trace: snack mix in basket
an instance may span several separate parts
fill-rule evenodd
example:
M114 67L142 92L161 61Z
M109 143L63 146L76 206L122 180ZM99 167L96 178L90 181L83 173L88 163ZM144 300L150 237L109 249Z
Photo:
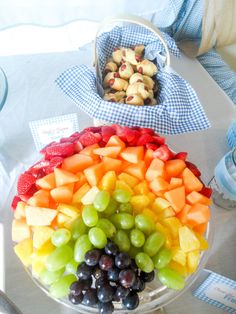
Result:
M91 127L48 145L41 151L43 158L18 177L17 193L12 202L14 217L12 225L12 238L15 243L14 251L22 262L51 294L55 298L62 298L67 296L72 303L98 307L99 313L112 313L114 309L113 301L120 302L125 309L130 310L135 309L139 303L139 293L145 289L145 285L154 280L171 289L180 290L185 286L185 278L196 271L202 252L209 247L204 235L210 216L211 190L204 185L200 178L201 174L197 167L187 160L187 152L174 153L165 142L164 138L155 133L152 129L137 127L122 127L118 125Z
M147 105L156 105L157 103L156 99L157 85L153 78L157 71L157 66L152 62L146 59L143 59L144 49L144 45L137 45L132 48L117 48L113 51L112 56L108 61L105 67L104 74L103 85L105 93L102 99L109 101L123 103L140 106Z

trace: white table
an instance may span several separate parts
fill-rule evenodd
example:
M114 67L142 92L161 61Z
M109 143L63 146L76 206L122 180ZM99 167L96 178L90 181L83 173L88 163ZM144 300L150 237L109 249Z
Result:
M0 58L1 67L5 70L9 84L9 93L6 104L0 115L0 142L4 142L0 150L12 166L16 166L20 169L19 163L26 165L36 157L32 138L27 123L32 120L41 119L62 114L78 112L80 127L82 128L92 123L91 119L77 109L73 103L60 91L54 83L55 78L65 69L76 64L85 63L91 64L91 54L80 52L71 52L36 55L26 55L14 57L4 57ZM175 151L188 151L190 160L196 163L202 171L204 181L208 182L212 176L215 165L228 149L225 136L232 117L236 115L235 107L229 99L219 88L197 61L183 57L179 60L173 59L174 69L188 80L195 89L203 105L212 126L209 130L182 135L168 136L168 141ZM74 313L50 299L36 287L24 270L20 262L13 253L10 228L12 216L10 208L10 200L15 191L12 190L6 200L4 211L0 213L4 223L5 231L5 273L6 291L9 297L17 304L24 314L45 314ZM235 264L236 258L236 211L228 211L213 207L213 220L215 224L215 239L207 266L207 268L233 279L236 280ZM222 310L213 307L193 297L190 290L173 302L164 308L168 314L177 314L222 313Z

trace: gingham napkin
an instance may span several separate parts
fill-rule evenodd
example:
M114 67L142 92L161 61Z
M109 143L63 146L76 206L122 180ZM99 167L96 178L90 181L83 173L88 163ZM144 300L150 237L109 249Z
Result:
M103 71L106 61L116 46L128 47L141 43L145 45L145 58L156 61L159 69L156 78L159 83L160 90L157 101L159 105L153 106L135 106L104 101L98 92L98 87L102 84L96 79L95 70L85 65L80 66L76 66L65 71L57 78L56 82L61 89L75 102L78 107L89 115L94 118L112 123L117 123L123 125L149 127L154 129L161 134L176 134L201 130L210 127L209 122L194 90L185 80L169 68L163 66L165 58L165 54L164 47L154 34L142 27L134 25L122 27L116 26L111 31L103 33L98 37L97 44L97 51L100 70ZM168 46L170 52L178 56L179 51L173 39L166 34L162 33Z

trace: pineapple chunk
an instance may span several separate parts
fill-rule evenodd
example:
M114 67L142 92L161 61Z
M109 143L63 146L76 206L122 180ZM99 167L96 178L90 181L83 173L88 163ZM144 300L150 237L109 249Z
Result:
M134 190L135 194L147 195L150 191L148 185L146 181L143 181L141 182L134 187Z
M185 252L189 252L200 249L200 241L192 230L186 226L184 226L179 228L179 237L180 245L181 249Z
M90 189L90 187L88 183L83 184L73 195L72 202L73 203L80 203L82 198Z
M139 180L135 177L126 173L122 172L122 173L118 175L118 178L123 181L124 181L132 188L134 188L139 182Z
M170 231L174 239L178 237L179 233L179 229L183 226L182 225L178 218L174 217L171 217L163 219L163 224L168 228L169 228Z
M28 266L31 264L31 256L33 249L33 243L31 239L26 239L22 241L21 242L14 246L14 250L16 254L24 265L27 267Z
M94 186L82 197L81 202L84 205L89 205L93 203L96 196L99 192L100 190L95 186Z
M78 207L71 205L63 204L59 204L59 206L57 208L59 212L63 213L63 214L75 219L76 218L80 215L80 211Z
M148 196L144 195L134 195L136 196L132 196L130 202L133 207L134 210L138 212L142 211L144 207L145 208L149 206L150 200Z
M132 196L134 193L132 189L125 181L118 180L116 181L116 185L115 189L120 189L128 191Z
M187 265L190 273L194 273L196 270L198 266L200 257L200 251L198 250L193 250L195 251L188 252L187 255Z
M165 209L171 206L169 202L165 199L161 197L157 197L153 203L152 205L152 209L157 212L161 212Z
M187 257L186 253L181 250L180 247L174 247L171 249L172 253L172 259L176 262L183 266L187 265L186 264L186 261Z
M33 237L33 247L37 249L40 249L45 243L51 239L51 236L54 231L52 228L44 226L37 226L39 227L35 227Z
M103 190L108 191L113 191L115 189L116 183L116 175L115 171L108 171L103 177L101 180L100 184L100 188Z

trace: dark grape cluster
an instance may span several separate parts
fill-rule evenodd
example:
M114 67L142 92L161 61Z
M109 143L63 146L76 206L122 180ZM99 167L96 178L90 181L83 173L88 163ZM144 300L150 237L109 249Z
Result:
M100 314L111 314L114 310L113 301L121 302L126 310L134 310L139 304L139 299L138 292L145 290L145 283L154 280L154 271L147 273L139 270L135 262L127 253L119 252L118 248L114 242L109 241L104 249L105 250L93 249L86 253L84 262L78 266L77 273L78 280L71 284L70 289L69 299L71 303L76 304L82 303L87 306L97 306Z

